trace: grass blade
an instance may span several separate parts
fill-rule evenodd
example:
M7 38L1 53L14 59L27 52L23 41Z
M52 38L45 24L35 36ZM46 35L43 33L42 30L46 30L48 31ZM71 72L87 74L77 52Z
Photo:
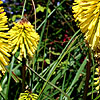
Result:
M87 56L81 65L78 71L75 76L73 81L68 90L67 93L69 93L73 86L77 81L80 76L81 73L85 66L86 66L87 62Z
M12 74L12 70L15 58L14 57L13 55L10 68L9 73L9 77L7 86L6 95L6 100L8 100L8 96L10 83Z

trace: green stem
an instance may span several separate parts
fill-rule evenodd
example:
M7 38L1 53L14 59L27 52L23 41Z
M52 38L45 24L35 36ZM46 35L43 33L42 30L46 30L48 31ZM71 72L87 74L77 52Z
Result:
M44 49L43 59L42 66L42 72L43 70L44 62L45 56L46 46L48 33L48 27L47 25L47 29L45 42L44 46L45 44Z
M93 67L93 70L91 67L91 69L93 73L93 77L92 80L93 78L92 87L92 92L91 99L93 100L94 96L93 98L94 92L93 94L94 88L94 72L95 74L94 70L95 72L95 67ZM93 66L95 65L95 62L93 57L94 57L92 50L91 51L91 55Z
M88 87L89 83L90 75L91 65L90 67L91 63L91 54L89 49L89 54L88 55L89 61L87 62L86 71L86 77L85 88L83 98L83 100L87 100Z
M66 73L65 71L63 82L62 86L62 90L64 90L64 86L66 77ZM63 100L63 94L61 92L60 100Z
M32 0L33 5L34 9L35 17L35 32L36 30L36 10L34 1Z
M22 60L22 92L26 91L25 90L25 75L26 71L25 73L26 65L26 61L24 57Z
M22 19L24 15L24 11L26 3L26 0L24 2L24 6L23 7L21 19Z
M48 11L49 4L50 0L48 0L47 6L46 9L47 9L46 12L46 17L44 25L42 29L40 38L39 43L37 50L37 53L36 58L34 62L35 65L39 54L38 52L40 48L41 44L41 43L45 29L47 21Z

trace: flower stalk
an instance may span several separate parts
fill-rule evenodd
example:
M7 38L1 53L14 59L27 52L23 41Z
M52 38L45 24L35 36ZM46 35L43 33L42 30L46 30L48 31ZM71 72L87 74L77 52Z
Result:
M23 7L21 19L24 17L24 13L26 2L26 0L24 2L24 6Z
M25 80L26 68L26 59L24 58L22 58L22 92L26 91L25 90Z
M23 64L22 69L22 92L26 91L25 90L25 81L26 65L26 58L29 57L33 57L35 53L35 51L37 48L38 43L39 39L39 37L38 33L35 32L34 28L31 24L26 18L22 18L21 20L16 23L14 23L14 27L12 27L11 31L10 29L8 33L10 37L8 40L9 40L10 49L11 49L13 56L18 50L19 54L18 58L21 62L22 60L22 66Z

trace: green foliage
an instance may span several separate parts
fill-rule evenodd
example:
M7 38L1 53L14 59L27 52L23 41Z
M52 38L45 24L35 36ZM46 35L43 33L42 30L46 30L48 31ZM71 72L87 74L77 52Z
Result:
M43 11L47 8L45 7L44 7L38 4L36 10L37 14L39 12L45 12ZM49 8L48 9L48 13L50 13L51 12Z
M12 21L16 21L17 18L21 18L21 15L13 15L12 17Z

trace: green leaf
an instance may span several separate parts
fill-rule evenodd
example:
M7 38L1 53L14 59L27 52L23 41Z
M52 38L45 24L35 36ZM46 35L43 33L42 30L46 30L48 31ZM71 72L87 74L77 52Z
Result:
M43 61L43 58L37 58L39 59L36 61L41 62Z
M50 59L45 59L46 63L49 64L50 64Z
M37 14L39 12L45 12L43 11L47 8L45 7L44 7L38 4L38 7L36 9ZM48 13L51 13L51 11L48 7Z
M60 53L58 52L50 51L48 52L54 55L60 55Z
M38 4L38 7L36 9L37 14L39 12L44 12L44 11L46 7L44 7Z
M12 21L15 21L17 17L18 18L21 18L21 15L13 15L12 17Z

